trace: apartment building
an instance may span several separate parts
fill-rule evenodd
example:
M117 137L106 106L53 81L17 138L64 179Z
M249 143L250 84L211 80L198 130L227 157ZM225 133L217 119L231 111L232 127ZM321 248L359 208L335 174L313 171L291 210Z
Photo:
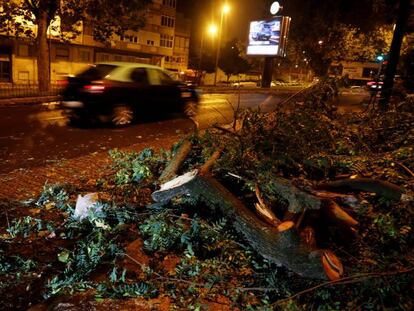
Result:
M184 74L188 67L189 56L190 42L191 24L190 20L185 18L183 14L177 13L176 18L176 24L174 37L173 48L173 56L166 56L165 61L165 68L171 71L176 72L180 75Z
M106 45L93 40L93 27L85 23L80 26L80 34L74 39L64 43L57 39L58 33L50 32L49 37L51 76L51 83L64 79L66 76L75 74L85 68L88 64L105 61L122 61L148 63L178 72L182 72L187 69L188 61L190 33L190 22L181 16L178 21L176 9L177 0L153 0L152 4L146 10L146 26L136 32L126 32L122 37L114 36ZM16 38L0 32L0 82L20 84L35 84L37 80L37 72L36 49L33 40L26 38ZM33 25L35 32L37 27Z

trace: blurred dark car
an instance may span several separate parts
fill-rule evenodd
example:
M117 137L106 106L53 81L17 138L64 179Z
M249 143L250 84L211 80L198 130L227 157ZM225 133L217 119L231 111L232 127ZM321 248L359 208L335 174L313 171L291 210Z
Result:
M116 126L122 126L130 124L137 117L150 113L154 114L176 112L181 112L188 116L194 116L197 112L199 97L194 88L174 79L168 72L159 67L140 63L106 62L93 65L75 77L69 77L67 85L63 92L63 98L61 105L68 113L71 121L90 120L96 120L104 122L110 122Z

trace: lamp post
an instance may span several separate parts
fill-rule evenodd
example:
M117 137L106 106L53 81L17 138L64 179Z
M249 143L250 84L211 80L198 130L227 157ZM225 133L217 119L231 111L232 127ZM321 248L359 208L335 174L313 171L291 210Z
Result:
M222 8L221 12L220 23L219 31L218 36L218 41L216 53L215 70L214 82L214 86L216 86L217 82L218 65L219 57L220 52L221 40L223 25L224 15L229 13L230 9L230 8L226 3Z
M206 32L202 31L201 38L199 56L199 62L198 66L199 74L198 83L200 84L201 82L203 69L202 71L202 59L203 53L204 39L205 33ZM208 28L207 29L207 33L212 37L214 37L217 33L217 26L214 24L210 24Z

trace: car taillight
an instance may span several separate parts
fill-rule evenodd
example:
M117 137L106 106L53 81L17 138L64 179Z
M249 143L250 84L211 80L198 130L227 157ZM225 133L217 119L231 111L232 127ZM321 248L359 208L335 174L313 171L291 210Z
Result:
M92 84L85 85L83 88L84 91L90 93L101 93L105 90L105 86L102 81L93 81Z

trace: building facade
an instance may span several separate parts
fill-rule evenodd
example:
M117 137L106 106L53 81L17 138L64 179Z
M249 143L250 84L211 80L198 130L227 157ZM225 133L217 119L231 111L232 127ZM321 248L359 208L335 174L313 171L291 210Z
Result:
M93 40L93 29L91 25L83 24L80 28L80 34L74 39L64 43L58 40L57 34L49 33L50 62L51 66L51 83L62 80L67 76L76 74L92 63L108 61L122 61L146 63L156 65L179 73L187 70L188 62L190 31L190 22L181 16L178 21L176 9L177 0L153 0L146 11L146 25L137 32L128 31L122 37L114 36L106 45ZM37 84L37 72L36 49L33 39L25 38L16 38L0 32L0 82L18 84ZM36 27L33 24L34 32Z

